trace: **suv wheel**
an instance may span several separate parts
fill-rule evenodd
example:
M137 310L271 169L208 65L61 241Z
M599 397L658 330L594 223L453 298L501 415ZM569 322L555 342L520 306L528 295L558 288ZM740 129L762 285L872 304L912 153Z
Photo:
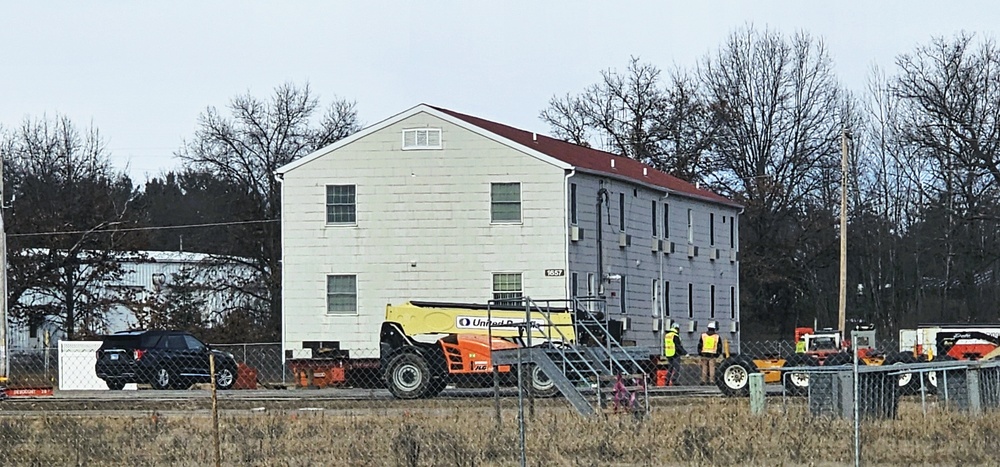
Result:
M216 388L222 390L227 390L233 387L237 378L237 371L231 368L223 367L222 369L216 372L215 378Z
M113 380L108 380L107 379L106 384L109 390L121 390L123 389L125 384L123 381Z
M151 384L153 388L162 390L171 388L173 383L175 384L173 375L167 368L159 368L154 374Z

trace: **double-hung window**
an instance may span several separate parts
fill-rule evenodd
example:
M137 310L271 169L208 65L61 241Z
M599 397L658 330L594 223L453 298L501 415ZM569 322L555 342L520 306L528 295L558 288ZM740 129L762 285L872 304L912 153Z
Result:
M357 314L357 275L327 275L327 314Z
M356 224L356 185L326 185L326 224Z
M518 299L523 296L522 275L519 273L493 273L493 285L492 287L494 300Z
M516 182L511 183L491 183L491 223L517 223L521 222L521 184Z

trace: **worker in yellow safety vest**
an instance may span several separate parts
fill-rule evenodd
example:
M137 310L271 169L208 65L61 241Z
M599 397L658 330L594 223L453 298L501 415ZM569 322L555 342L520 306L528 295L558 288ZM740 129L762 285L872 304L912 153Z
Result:
M677 380L680 370L680 361L681 357L687 354L679 337L680 328L678 324L674 323L664 337L664 354L668 367L666 385L671 386L676 385Z
M705 385L710 384L714 384L715 376L716 360L721 354L721 336L717 335L715 322L708 323L707 331L701 335L698 345L698 352L701 358L701 384Z
M796 342L795 348L795 352L798 353L805 353L807 349L806 347L806 343L804 339L800 339L800 340Z

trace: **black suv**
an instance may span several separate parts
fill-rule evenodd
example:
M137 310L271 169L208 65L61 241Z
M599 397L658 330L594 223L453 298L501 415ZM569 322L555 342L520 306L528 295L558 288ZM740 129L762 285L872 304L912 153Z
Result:
M120 390L128 383L149 383L155 389L186 389L197 382L210 382L209 352L215 356L216 384L217 389L229 389L235 384L237 376L237 364L233 355L229 353L211 349L188 332L146 330L142 331L125 331L105 336L101 346L97 351L97 361L95 368L97 376L105 381L109 389Z

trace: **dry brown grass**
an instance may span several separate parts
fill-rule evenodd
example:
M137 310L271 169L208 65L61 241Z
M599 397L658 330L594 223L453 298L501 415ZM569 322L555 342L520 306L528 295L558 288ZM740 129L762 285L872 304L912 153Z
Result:
M660 399L651 416L641 422L620 414L596 419L581 418L559 403L540 403L527 433L528 464L541 466L768 465L847 465L853 463L851 428L849 421L810 417L801 406L791 406L786 416L774 401L767 416L751 417L746 401L713 399L688 400ZM338 407L322 411L274 410L261 413L238 410L226 411L221 418L221 439L224 465L281 466L477 466L516 465L519 459L516 411L507 404L502 425L497 427L493 409L486 400L394 404L356 403L355 408ZM71 414L64 415L0 412L0 462L4 465L60 465L197 466L213 464L211 418L202 411L169 413ZM865 423L863 429L865 465L995 465L999 462L994 448L1000 434L1000 422L992 415L976 417L935 409L924 419L919 404L908 402L902 406L900 420Z

